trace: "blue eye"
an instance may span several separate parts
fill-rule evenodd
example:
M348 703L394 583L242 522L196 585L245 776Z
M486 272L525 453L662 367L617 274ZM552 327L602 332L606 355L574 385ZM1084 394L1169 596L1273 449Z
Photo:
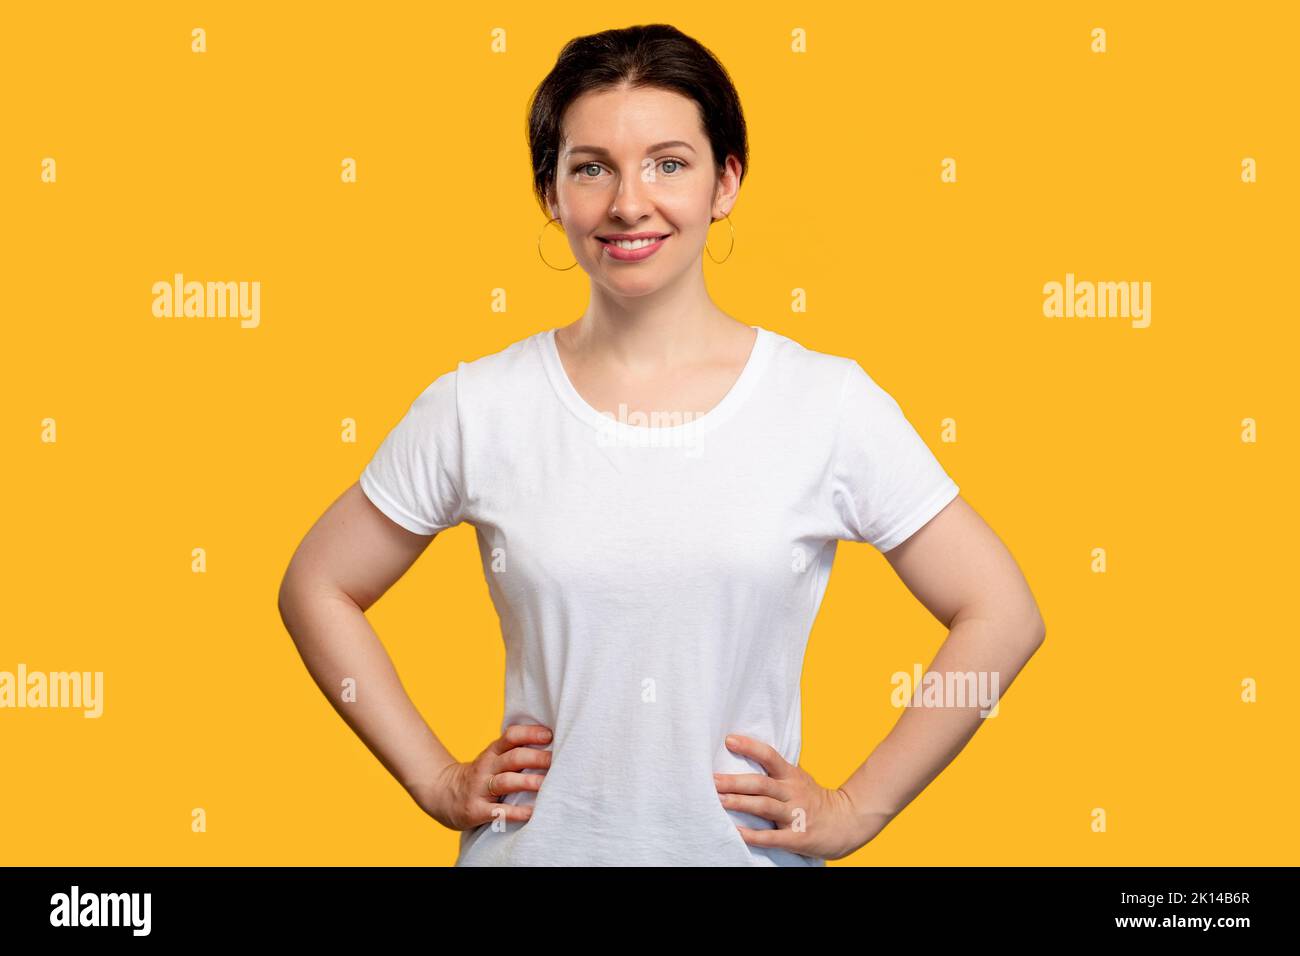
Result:
M592 169L599 170L603 168L599 163L590 162L575 166L573 172L581 178L593 179L599 177L599 173L588 176L583 175L584 172ZM665 175L672 177L678 175L686 165L683 161L672 159L665 159L660 161L660 165L670 165L675 168L665 171Z

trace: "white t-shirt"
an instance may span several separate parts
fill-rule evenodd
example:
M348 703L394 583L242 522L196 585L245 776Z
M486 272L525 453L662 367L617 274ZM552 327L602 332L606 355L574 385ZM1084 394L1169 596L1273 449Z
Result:
M724 738L730 732L766 741L794 765L801 751L801 673L807 640L824 595L838 540L866 541L884 552L901 543L957 496L959 490L893 400L853 359L818 352L757 325L757 340L742 374L717 406L690 421L617 421L589 406L566 377L551 328L442 374L419 395L359 476L363 492L393 521L415 533L432 534L465 521L475 526L482 564L506 647L503 729L512 723L541 724L553 729L551 767L539 791L509 793L505 802L536 805L529 821L495 821L462 832L457 865L824 865L825 860L746 844L735 826L773 827L773 822L722 806L712 773L765 773L760 765L727 749Z

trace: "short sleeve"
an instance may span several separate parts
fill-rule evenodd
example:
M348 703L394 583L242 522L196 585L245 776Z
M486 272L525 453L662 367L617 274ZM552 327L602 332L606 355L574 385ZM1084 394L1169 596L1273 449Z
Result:
M457 370L452 370L439 377L414 400L405 414L386 436L362 472L359 481L362 490L378 509L399 525L417 534L432 535L460 523L463 498L461 440L457 394Z
M903 413L897 401L884 390L853 360L843 381L830 472L831 496L842 539L869 543L884 553L906 540L958 495L959 489Z

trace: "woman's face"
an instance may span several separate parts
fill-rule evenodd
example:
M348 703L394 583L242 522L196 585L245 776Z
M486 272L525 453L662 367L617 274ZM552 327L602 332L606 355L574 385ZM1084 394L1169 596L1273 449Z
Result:
M593 281L620 296L641 296L664 287L699 265L710 223L730 210L738 187L740 167L735 157L729 157L725 174L718 178L712 153L695 101L674 92L651 87L586 93L568 107L563 121L552 215L559 217L575 257ZM661 238L642 248L623 249L606 240L620 234L646 234Z

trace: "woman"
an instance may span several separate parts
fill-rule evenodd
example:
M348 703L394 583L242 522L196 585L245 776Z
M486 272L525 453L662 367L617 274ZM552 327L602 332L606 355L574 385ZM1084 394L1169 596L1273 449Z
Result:
M893 400L851 359L810 351L786 336L732 319L710 300L700 265L710 223L729 219L748 160L744 118L731 80L708 51L670 26L657 25L602 32L570 42L532 99L530 137L537 194L590 279L591 301L581 318L445 372L427 387L384 440L359 478L305 536L280 588L280 610L308 668L335 707L426 812L462 835L457 865L820 865L863 846L953 758L980 723L977 708L910 708L857 772L839 788L823 788L800 768L800 668L839 539L872 543L930 611L952 628L933 669L995 671L1005 688L1043 639L1044 626L1029 588L1000 540L972 510ZM473 523L508 654L502 735L470 762L457 762L418 715L363 614L443 529ZM335 699L345 675L367 690L351 703Z

